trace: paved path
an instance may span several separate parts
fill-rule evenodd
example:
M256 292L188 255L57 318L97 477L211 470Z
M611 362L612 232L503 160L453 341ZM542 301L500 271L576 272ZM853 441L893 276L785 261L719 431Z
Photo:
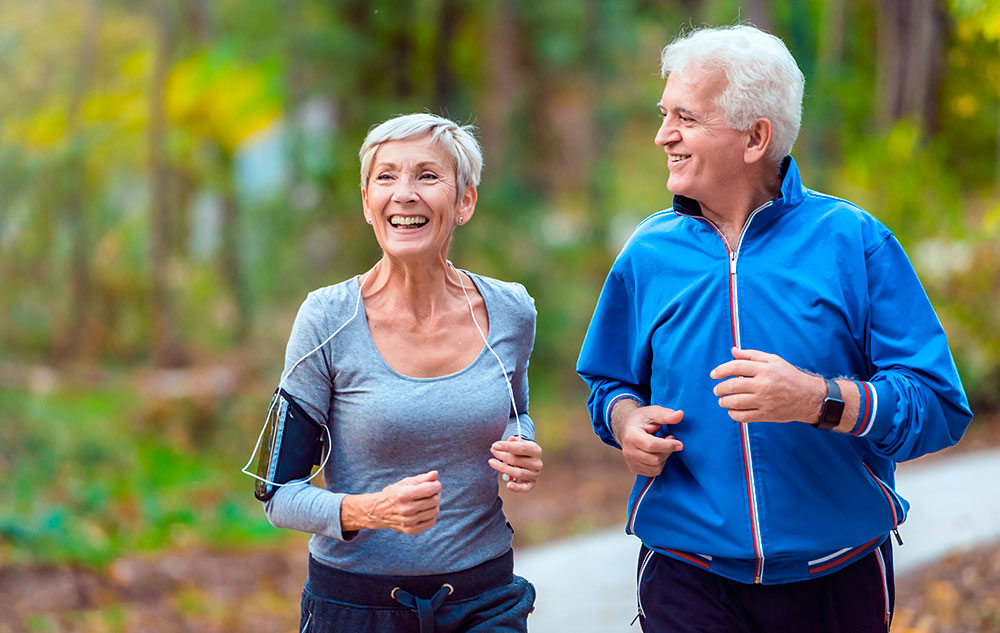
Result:
M637 632L628 625L636 615L634 578L638 541L618 528L591 535L535 548L520 549L516 555L516 572L532 581L538 590L536 608L529 620L530 633L594 633ZM905 545L894 550L896 573L900 574L936 559L951 551L967 549L979 544L1000 541L1000 450L995 449L899 466L897 473L897 490L912 503L908 518L899 530Z

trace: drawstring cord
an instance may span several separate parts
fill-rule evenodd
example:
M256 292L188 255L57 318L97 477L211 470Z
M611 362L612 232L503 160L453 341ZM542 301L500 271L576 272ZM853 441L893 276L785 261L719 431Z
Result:
M419 598L409 592L398 587L394 587L390 594L393 599L417 614L420 633L434 633L434 613L454 590L452 585L444 583L430 599Z

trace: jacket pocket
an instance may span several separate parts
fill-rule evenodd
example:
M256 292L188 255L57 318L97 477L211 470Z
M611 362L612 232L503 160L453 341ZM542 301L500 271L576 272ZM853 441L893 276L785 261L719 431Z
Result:
M648 478L642 489L636 498L635 502L629 510L628 520L626 526L626 533L633 535L635 534L634 529L639 508L650 488L655 480L655 478Z
M905 522L906 512L902 500L892 487L881 480L872 470L867 464L863 464L870 477L879 488L883 494L892 516L892 530L895 531L901 523Z

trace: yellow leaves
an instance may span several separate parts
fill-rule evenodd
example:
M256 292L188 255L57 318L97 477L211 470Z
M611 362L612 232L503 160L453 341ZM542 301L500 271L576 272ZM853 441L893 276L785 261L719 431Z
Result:
M951 103L952 109L957 116L961 118L971 119L978 113L980 108L978 100L974 94L966 92L953 98Z
M106 124L119 131L142 137L148 120L148 74L152 53L144 50L135 52L125 57L118 68L120 72L112 76L111 81L89 86L80 106L76 132L81 132L87 128ZM10 114L4 121L4 142L10 144L16 144L34 150L54 150L58 145L74 140L67 137L70 131L70 94L60 94L55 98L42 102L39 108L24 107L20 112Z
M152 49L146 49L132 52L124 57L119 67L120 72L122 77L132 81L147 82L149 74L152 68L153 58L153 54Z
M84 122L89 124L102 123L111 123L117 128L126 132L135 134L142 133L148 121L148 105L145 96L137 91L126 91L118 93L99 93L88 98L84 104L82 113Z
M956 32L960 40L968 41L979 37L1000 43L1000 4L990 0L952 0L952 11L957 20Z
M911 161L921 139L921 131L919 127L911 122L901 121L892 128L886 140L887 155L898 165Z
M168 117L172 123L187 128L196 134L214 139L226 150L232 152L244 141L267 127L280 115L280 100L272 84L276 71L265 66L244 64L225 53L199 53L178 63L169 74L166 86L166 108Z
M1000 202L997 202L990 211L989 211L984 215L982 223L983 228L987 235L996 235L1000 230Z
M5 121L4 130L5 142L19 144L34 150L38 150L51 148L64 140L67 132L67 106L63 103L49 103L32 114L22 117L12 116Z

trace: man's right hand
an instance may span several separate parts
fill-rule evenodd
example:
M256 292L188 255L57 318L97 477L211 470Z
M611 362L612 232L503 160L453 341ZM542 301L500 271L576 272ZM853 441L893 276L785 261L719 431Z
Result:
M662 438L654 434L665 424L675 424L683 420L683 411L657 406L648 406L642 407L634 400L625 397L614 405L611 414L611 427L616 440L622 448L622 453L628 467L635 474L654 478L660 474L667 459L673 453L683 449L683 444L672 435Z

